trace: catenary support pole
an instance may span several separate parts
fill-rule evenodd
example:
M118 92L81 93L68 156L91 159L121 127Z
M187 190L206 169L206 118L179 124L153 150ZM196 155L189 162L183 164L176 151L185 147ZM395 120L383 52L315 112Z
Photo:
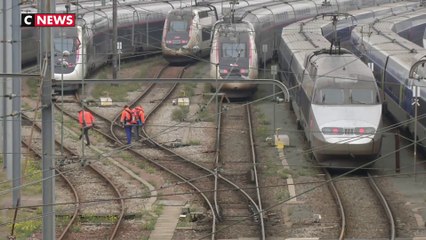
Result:
M12 80L12 92L10 98L12 102L12 140L12 156L13 161L12 168L12 176L13 180L12 184L13 188L13 196L12 200L15 208L21 197L21 191L20 187L22 182L21 181L21 113L20 115L21 107L21 78L15 76ZM20 1L5 1L10 3L11 11L9 19L11 20L9 25L11 29L11 38L12 58L12 73L21 73L21 40L20 17Z
M6 96L12 93L12 78L3 78L1 87L2 89L2 113L1 117L3 134L3 143L2 147L4 166L7 170L7 175L8 179L13 179L12 154L13 150L12 127L12 119L11 115L12 109L12 100L4 96ZM7 1L1 1L2 11L1 17L2 21L2 25L1 38L1 45L2 57L0 69L0 72L11 72L12 68L11 63L12 56L11 37L12 39L10 26L11 24L11 10L9 7L11 6L11 2Z
M21 89L20 78L16 76L11 76L2 80L2 95L1 102L3 146L3 154L4 166L7 170L7 177L12 180L12 202L15 207L21 194L20 186L21 184L21 120L20 114L21 103L20 99L21 93ZM0 67L0 72L6 72L14 74L21 73L21 51L20 12L20 7L19 2L13 1L2 1L0 5L2 9L2 24L0 33L2 63Z
M112 61L113 63L113 69L112 67L113 73L113 79L116 79L117 77L117 0L113 0L113 44L112 42L113 57Z
M55 213L53 204L55 203L55 194L54 190L55 186L55 180L54 176L55 172L54 160L54 122L52 102L52 53L52 28L41 28L41 46L42 82L42 131L42 176L43 180L42 185L43 212L42 210L43 220L43 240L51 240L55 239ZM39 1L39 9L45 13L55 13L55 0L45 0L43 1Z
M2 153L3 169L7 169L6 152L6 140L7 142L6 133L5 118L0 118L0 133L2 137L0 140L0 149ZM4 72L6 71L5 67L6 61L3 61L8 58L5 51L6 47L5 42L1 41L0 44L0 72ZM0 18L4 23L6 18L5 9L5 1L0 1L0 10L1 14ZM6 98L0 98L0 116L6 116L5 108L5 104ZM6 76L0 78L0 94L4 96L5 94L5 86ZM5 37L5 30L6 24L0 24L0 40L3 40Z

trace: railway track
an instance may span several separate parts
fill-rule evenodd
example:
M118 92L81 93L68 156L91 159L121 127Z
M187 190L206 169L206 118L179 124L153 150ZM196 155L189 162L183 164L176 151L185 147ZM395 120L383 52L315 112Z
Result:
M123 129L119 126L118 121L121 112L121 108L113 118L106 117L90 107L89 110L94 114L97 119L98 128L92 129L104 137L114 145L116 151L127 151L139 159L150 162L150 163L174 176L184 183L189 185L206 200L207 205L210 205L209 209L213 210L212 204L209 204L208 197L203 192L209 189L200 189L188 179L199 178L202 182L206 175L193 175L189 177L181 175L183 163L188 163L187 167L194 168L194 164L191 164L191 161L170 151L165 147L153 140L145 141L150 138L144 133L146 138L144 141L140 141L142 146L135 142L130 145L125 145L122 143L123 135ZM144 99L156 99L157 101L148 101L144 103L146 122L149 121L149 115L158 108L161 104L173 91L176 88L177 84L171 85L167 83L168 87L160 86L160 90L156 88L156 84L151 84L140 94L131 101L128 105L133 106ZM72 111L68 109L64 111L64 114L76 121L78 120L75 115L69 113L82 107L76 107L74 106ZM163 74L168 67L164 66L157 75L157 78L164 76ZM161 159L173 164L163 164L158 161ZM178 77L182 76L183 72L186 68L181 68ZM156 148L161 147L160 150L152 148L152 144L157 144ZM215 215L213 215L213 227L215 223ZM75 103L79 103L81 101L75 101ZM167 161L172 159L176 161ZM214 233L211 238L214 239ZM172 163L177 161L178 164ZM61 108L57 104L56 107ZM139 150L143 147L143 151ZM197 166L201 168L203 166ZM138 144L136 149L136 144Z
M327 179L330 188L338 206L341 218L341 227L339 235L339 239L395 239L395 224L393 215L382 192L376 183L373 176L368 171L364 177L356 176L345 177L334 180L328 170L325 170Z
M215 169L218 169L218 174L225 176L237 187L239 191L232 189L226 191L227 186L216 179L215 186L215 191L217 194L215 204L221 220L218 226L218 234L220 238L256 237L260 239L265 239L265 228L261 198L259 190L259 182L257 172L257 164L253 138L251 117L249 105L233 104L223 104L219 118L217 130Z
M90 164L82 167L75 164L66 164L55 169L58 174L63 178L66 184L71 190L73 197L72 201L75 201L75 206L72 212L70 220L57 239L64 239L69 236L71 227L76 221L79 214L82 216L87 215L94 217L99 214L98 208L92 211L84 208L82 203L87 202L96 202L97 199L122 198L121 192L115 184L98 168ZM112 227L112 232L109 227L103 227L103 234L105 238L114 239L120 226L122 218L125 209L123 200L119 200L114 206L109 202L100 203L95 203L95 206L104 209L103 216L116 216L116 220ZM28 137L24 137L22 142L41 158L41 143L36 141L32 141L32 139L41 139L41 127L30 118L32 117L22 114L23 120L28 123L35 132L29 129L24 129L25 132L31 132ZM57 151L61 148L64 154L60 157L70 161L79 159L79 155L71 148L61 144L59 141L55 140ZM63 214L68 216L70 207L63 211ZM96 193L87 189L97 189ZM68 199L61 202L70 202ZM94 183L96 187L91 186ZM33 142L32 145L28 143ZM92 179L98 179L95 181ZM62 163L63 161L58 161ZM100 230L97 234L101 232Z
M209 217L197 225L197 230L198 237L207 235L210 239L217 239L216 233L217 229L216 224L218 222L217 213L214 207L214 194L218 191L212 191L214 188L214 178L215 176L233 189L243 193L243 190L236 184L228 178L216 173L213 162L200 164L177 153L161 143L155 140L156 136L152 136L148 135L147 131L143 130L143 139L128 145L122 144L123 134L123 130L117 123L119 116L118 112L114 118L108 118L97 112L93 109L89 109L96 115L96 118L101 120L101 128L96 130L110 141L116 143L117 150L122 151L128 151L139 158L149 162L162 169L168 172L181 181L179 184L185 183L191 186L192 189L199 194L200 198L207 210ZM170 86L168 91L158 90L167 88L163 86L156 86L153 84L146 88L142 93L127 105L133 106L138 105L142 100L146 115L146 123L150 122L150 116L156 112L176 87L176 85ZM170 74L169 72L175 73L179 71L165 67L157 74L157 78ZM259 209L256 201L252 200L255 209ZM178 78L182 75L185 68L181 68ZM106 129L109 124L109 133ZM168 76L172 78L177 76Z

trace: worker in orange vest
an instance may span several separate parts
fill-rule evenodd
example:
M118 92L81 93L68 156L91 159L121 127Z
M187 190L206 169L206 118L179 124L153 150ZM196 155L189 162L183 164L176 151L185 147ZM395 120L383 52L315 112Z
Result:
M82 129L82 133L80 134L79 139L81 140L83 135L85 135L86 141L86 146L90 146L89 134L88 134L90 127L91 129L94 125L95 119L91 112L83 109L79 111L79 117L78 117L81 129Z
M126 133L127 143L127 144L131 144L132 132L132 127L135 123L132 110L130 109L128 105L125 105L121 114L120 122L124 127Z
M136 121L136 125L135 123L136 129L136 136L135 134L136 140L138 140L140 139L139 132L140 134L140 129L143 125L145 121L144 110L141 106L138 106L133 109L133 114L135 115Z

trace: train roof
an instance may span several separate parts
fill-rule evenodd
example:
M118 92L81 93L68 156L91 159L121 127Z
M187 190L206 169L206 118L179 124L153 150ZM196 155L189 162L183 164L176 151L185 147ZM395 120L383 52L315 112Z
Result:
M133 24L134 18L138 18L140 22L141 21L145 21L148 19L153 19L164 20L168 12L172 9L190 5L192 1L190 0L174 0L176 1L158 2L141 2L137 1L133 2L126 2L126 4L122 4L118 5L117 13L118 19L118 24ZM96 28L112 28L112 21L113 9L109 7L94 9L87 9L84 11L78 13L78 17L79 21L84 23L92 29L93 24Z
M372 58L376 60L378 64L384 66L384 62L388 57L388 70L394 72L395 76L400 76L402 81L408 78L409 72L412 66L423 57L426 56L426 49L400 36L398 33L412 27L426 25L426 13L423 7L419 10L391 17L384 20L376 21L367 28L357 27L352 33L352 40L359 43L358 47L362 46L364 50L364 54L368 54ZM422 75L424 79L426 76Z
M342 54L334 54L330 55L326 51L320 54L316 54L310 57L310 62L314 63L317 67L317 76L326 76L332 78L340 78L339 82L344 80L350 82L355 83L360 80L363 82L370 82L375 83L375 80L370 73L371 71L358 57L352 54L347 50Z
M203 11L215 9L217 10L218 15L229 15L231 7L231 4L225 1L218 0L216 1L210 1L198 2L197 5L192 5L180 7L181 8L172 9L169 14L177 13L192 14L196 14ZM266 0L251 0L249 1L242 1L237 4L239 5L235 5L235 7L236 11L241 8L242 8L253 5L259 4L265 1Z

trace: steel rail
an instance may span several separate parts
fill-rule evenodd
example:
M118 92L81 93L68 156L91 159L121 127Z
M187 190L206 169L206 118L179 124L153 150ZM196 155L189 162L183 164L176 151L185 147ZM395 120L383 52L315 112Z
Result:
M329 172L326 168L323 168L328 184L328 186L335 200L337 205L338 205L341 219L341 227L339 236L339 240L341 240L345 239L346 229L346 218L343 204L339 194L330 173Z
M55 169L56 171L70 188L74 196L76 206L73 213L71 218L67 225L64 229L61 234L58 238L59 240L64 239L67 234L69 231L71 226L72 226L76 219L80 208L80 201L79 196L76 189L69 178L65 176L65 174L59 169ZM22 114L22 118L32 123L32 129L30 138L29 142L25 141L22 138L22 143L31 151L35 153L41 160L42 158L42 154L34 148L31 144L32 135L33 131L35 128L40 131L42 130L36 126L35 125L34 121L30 119L30 117L24 114ZM70 150L64 146L64 148L68 151Z
M256 192L258 200L258 208L259 218L261 230L261 235L262 239L266 239L265 227L264 218L263 214L264 212L262 205L259 180L257 170L257 160L256 156L253 131L252 130L252 125L251 110L250 105L246 105L247 116L248 122L249 128L248 126L249 132L250 142L253 167L254 175L256 187Z
M202 192L204 191L197 187L186 178L154 160L153 160L141 153L133 149L129 146L121 144L119 148L121 150L125 150L130 152L134 155L143 159L173 175L177 178L191 186L194 189L204 198L212 213L214 209L211 204L207 196ZM108 119L104 117L100 114L93 110L89 108L88 110L104 121L108 122L110 126L114 126L117 127L116 121L118 120L117 116L112 120ZM93 130L101 134L107 139L112 142L117 142L116 136L111 134L111 130L109 134L95 128ZM150 91L154 88L150 87L137 97L135 101L134 99L130 104L134 105L138 101ZM175 82L171 88L164 98L164 99L168 97L173 91L177 85ZM63 112L68 116L72 118L77 121L78 121L77 117L72 115L67 112ZM217 215L213 214L213 229L215 229L216 220L216 216ZM145 114L146 120L149 118L150 113ZM192 162L180 156L179 157L187 162ZM154 108L159 108L157 107L162 104L160 101ZM185 67L180 74L181 77L183 74L183 70L187 67ZM147 142L155 143L148 140ZM143 128L142 131L146 134ZM212 239L215 239L213 234ZM158 76L161 74L157 74ZM117 115L119 116L119 112ZM146 138L149 139L149 137Z
M121 193L118 188L111 180L111 179L104 174L97 168L89 163L88 167L94 172L107 182L109 186L111 186L117 196L120 200L120 213L118 217L118 219L111 234L109 239L114 239L124 216L124 210L125 212L124 203ZM72 155L74 156L78 156L78 153L75 153L74 151L67 147L63 145L64 149ZM37 124L34 125L40 132L42 127ZM55 143L59 145L62 144L57 140L55 138ZM59 108L61 108L56 104L54 105ZM27 119L31 121L29 118ZM55 170L59 171L58 169Z
M221 133L222 119L222 114L218 114L217 118L216 133L216 143L215 150L216 154L215 158L215 177L214 182L215 180L214 193L214 199L215 207L219 220L222 220L220 208L218 201L218 185L219 185L218 181L218 177L217 170L219 167L220 156L221 136L220 131ZM220 112L220 109L222 109L222 101L219 101L218 105L215 107L217 107L217 111L215 112Z
M239 186L230 180L224 177L220 174L216 172L215 172L218 177L222 180L226 182L238 190L252 205L255 208L256 212L261 214L261 216L263 215L262 210L259 206L260 200L260 195L257 195L258 197L259 202L257 204L256 202L248 193ZM221 144L221 129L222 123L223 117L222 119L222 114L218 114L217 133L216 152L215 166L216 168L220 167L219 164L220 158L219 156ZM264 228L264 226L263 217L261 220L261 239L266 239ZM219 214L220 210L220 206L216 197L215 202L216 208ZM254 151L253 142L251 142L251 146L252 154ZM248 120L249 125L250 133L251 131L251 124L249 118ZM220 104L217 109L221 109L221 101L220 103ZM216 196L217 194L217 187L216 185L215 190ZM257 193L259 193L259 188L257 188ZM258 181L255 186L258 187ZM249 105L245 105L247 106L246 110L247 112L248 106ZM215 184L218 185L217 181ZM255 159L252 160L255 161ZM256 179L257 181L257 176Z
M390 235L389 239L394 240L395 240L395 223L393 215L391 210L386 199L378 186L375 181L373 176L369 173L371 172L367 172L368 180L369 183L371 188L373 189L382 205L385 211L388 218L389 223L390 227Z

